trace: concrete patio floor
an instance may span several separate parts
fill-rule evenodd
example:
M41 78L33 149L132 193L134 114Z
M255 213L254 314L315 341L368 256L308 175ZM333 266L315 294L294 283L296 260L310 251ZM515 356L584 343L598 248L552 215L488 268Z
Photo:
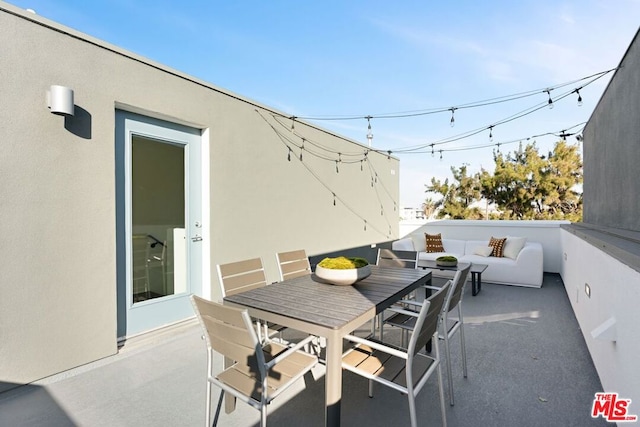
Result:
M459 337L454 337L452 349L456 406L447 405L447 423L451 427L502 426L587 426L608 425L602 418L592 419L590 413L594 394L602 389L559 275L545 274L543 288L537 289L485 284L478 296L472 298L469 284L463 300L469 376L464 380L460 363ZM128 341L118 355L0 394L0 426L203 426L204 420L206 354L199 327L195 322L187 322L179 326ZM367 397L367 381L348 372L343 373L342 426L409 426L408 407L405 395L377 386L373 400ZM269 407L268 425L276 426L322 426L324 421L324 367L320 364L314 371L314 377L298 383ZM423 425L441 425L435 376L418 396L418 413ZM219 426L257 426L259 412L238 401L237 410L231 414L221 414ZM443 368L444 387L447 394L446 372Z

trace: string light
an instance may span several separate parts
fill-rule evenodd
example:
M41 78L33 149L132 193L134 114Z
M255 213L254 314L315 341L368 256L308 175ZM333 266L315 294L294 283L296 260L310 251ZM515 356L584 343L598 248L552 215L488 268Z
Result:
M494 126L492 125L490 126L489 127L490 132L489 135L489 139L492 143L493 140L493 136L492 131Z
M451 108L460 109L477 108L495 104L519 100L528 97L538 95L541 91L545 92L576 84L576 83L593 79L589 84L598 79L618 69L617 67L609 70L603 71L571 81L548 87L544 89L539 89L478 101L462 104L455 107L443 107L420 110L416 110L393 113L387 113L365 116L365 118L387 119L406 118L452 111ZM342 116L329 115L325 116L311 116L297 117L300 119L323 121L348 120L362 119L363 115L346 115Z
M291 124L291 133L295 133L295 122L296 116L292 116L290 117L292 121Z
M333 194L333 205L336 206L336 195L335 193L331 193Z
M550 95L550 90L552 89L548 89L544 90L548 95L548 107L549 109L553 109L554 107L553 101Z
M451 107L453 108L450 108L451 113L450 126L453 127L455 126L455 122L454 113L457 108L455 107Z
M305 138L302 138L302 142L301 149L299 157L299 160L302 161L303 159L303 154L304 148Z
M440 159L442 162L443 156L443 150L439 150L440 154Z
M288 147L288 154L287 159L290 163L291 159L291 153L292 151L290 147Z
M434 143L430 144L431 148L431 156L434 157L434 144L432 144Z
M579 88L575 89L575 91L577 94L578 95L577 104L579 107L583 105L583 101L581 95L579 91L582 88Z
M370 119L371 121L372 116L366 116L365 118L367 119L368 125L368 131L366 137L367 138L369 147L373 146L372 145L373 135L372 133Z

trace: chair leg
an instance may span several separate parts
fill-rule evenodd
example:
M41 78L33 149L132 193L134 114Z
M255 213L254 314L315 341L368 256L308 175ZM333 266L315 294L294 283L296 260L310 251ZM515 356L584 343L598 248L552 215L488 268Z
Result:
M442 426L445 427L447 426L446 415L446 410L444 393L443 382L442 376L441 363L439 363L437 369L437 379L438 383L441 412L442 422Z
M443 333L445 346L446 360L447 372L449 387L450 401L450 405L454 407L454 401L453 382L452 377L451 356L449 342L448 332L445 326L444 335Z
M373 394L374 382L373 380L369 380L368 389L368 396L369 398L373 398Z
M408 390L407 398L408 397L409 408L411 425L413 427L417 427L418 423L417 422L417 417L415 401L414 391L412 388Z
M215 415L213 422L213 424L209 424L210 422L210 400L208 400L209 405L208 405L205 424L208 427L211 425L213 427L217 426L217 424L224 397L224 390L221 390L219 399Z
M459 321L460 325L459 328L461 343L461 351L463 367L463 374L464 378L467 378L467 363L465 343L464 328L464 323L461 310L459 312Z
M267 425L267 405L263 403L260 410L261 414L260 426L262 427L266 427Z

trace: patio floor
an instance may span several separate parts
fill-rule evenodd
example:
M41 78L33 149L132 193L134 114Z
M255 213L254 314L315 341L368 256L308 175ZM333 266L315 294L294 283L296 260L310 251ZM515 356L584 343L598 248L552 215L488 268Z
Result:
M458 336L454 337L452 349L456 406L447 405L448 426L564 426L585 426L608 425L602 418L591 419L590 412L594 394L602 388L558 274L545 274L543 287L539 289L484 284L479 295L472 298L469 284L463 301L469 375L466 380L462 376ZM128 341L118 355L0 394L0 426L201 426L204 422L206 354L199 327L195 322L187 322L181 326ZM367 398L367 381L348 372L343 373L342 424L346 426L404 426L409 424L407 398L394 391L377 386L374 399ZM322 426L324 421L324 385L323 366L319 365L304 385L302 381L270 405L268 423L274 426ZM418 415L425 425L441 425L435 376L418 396ZM236 412L221 415L219 426L256 426L259 420L258 412L239 401ZM443 368L444 388L447 393L446 372Z

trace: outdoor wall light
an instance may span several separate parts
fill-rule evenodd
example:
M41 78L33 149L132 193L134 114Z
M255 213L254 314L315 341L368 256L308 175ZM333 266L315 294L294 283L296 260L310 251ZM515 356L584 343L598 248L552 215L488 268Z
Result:
M52 85L47 92L47 103L51 113L61 115L70 116L74 116L74 91L70 88L58 85Z

